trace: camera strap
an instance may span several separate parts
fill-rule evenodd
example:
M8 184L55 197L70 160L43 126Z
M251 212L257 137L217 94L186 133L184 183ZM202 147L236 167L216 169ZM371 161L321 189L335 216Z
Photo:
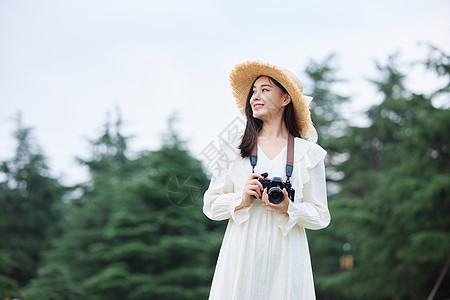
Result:
M287 149L286 170L287 182L290 182L290 178L292 175L293 171L294 149L294 137L289 131L288 136ZM252 172L255 173L254 169L257 163L257 149L258 145L259 144L255 143L250 156L250 162L252 166Z

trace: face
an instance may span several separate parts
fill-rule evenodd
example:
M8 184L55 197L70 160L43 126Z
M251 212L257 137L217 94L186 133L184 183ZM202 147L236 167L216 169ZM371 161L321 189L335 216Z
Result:
M283 115L284 108L291 100L289 94L283 93L281 89L277 86L274 83L270 78L266 76L262 76L256 80L253 86L253 94L250 100L250 104L252 108L253 113L253 117L259 119L263 121L272 119L277 118Z

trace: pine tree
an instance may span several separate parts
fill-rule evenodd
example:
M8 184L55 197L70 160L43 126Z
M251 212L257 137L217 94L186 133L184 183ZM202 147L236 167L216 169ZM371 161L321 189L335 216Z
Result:
M428 95L416 94L406 90L403 83L405 76L399 71L395 57L390 57L387 65L378 67L382 80L373 81L384 98L381 104L371 108L367 114L372 124L366 128L350 127L346 135L338 140L349 159L337 167L345 176L341 183L341 191L334 203L335 219L339 218L346 221L339 224L348 232L347 242L351 244L355 262L355 268L328 277L326 281L331 289L353 299L424 299L430 292L448 259L450 251L450 218L450 192L448 140L450 140L450 111L434 107L432 101L436 94ZM439 58L447 64L438 68L443 76L448 76L448 57L444 54ZM442 288L439 293L449 296L448 289ZM448 86L439 90L448 96Z
M72 201L65 227L66 232L55 242L55 248L47 254L47 263L42 268L42 277L38 277L26 294L31 298L38 292L37 285L46 285L52 295L74 299L81 297L92 299L206 299L213 270L212 255L218 246L207 229L208 221L201 211L201 199L208 182L199 162L186 151L174 131L170 131L160 150L140 153L133 159L128 158L126 139L120 134L120 120L114 128L107 124L105 134L92 144L96 146L92 159L82 161L89 169L93 180L79 187L82 195ZM51 290L49 277L59 272L65 276L64 291Z
M313 96L314 98L311 104L311 116L319 136L319 144L327 150L326 165L328 199L329 207L332 217L332 222L327 228L319 231L308 231L308 237L315 281L316 291L318 298L325 299L331 295L327 291L327 282L325 278L339 269L339 260L342 253L342 249L345 239L345 232L340 231L339 220L335 218L333 208L333 198L339 190L336 183L340 178L340 174L335 169L335 164L341 160L338 145L335 145L336 137L342 136L345 130L348 125L341 113L343 105L349 101L349 98L335 93L334 91L335 85L343 81L337 77L337 69L334 55L330 55L321 62L310 61L305 70L308 79L306 85L307 93Z
M335 65L335 55L331 54L319 63L311 59L305 70L308 80L306 86L307 94L313 95L313 100L311 103L311 115L314 125L318 132L320 145L327 149L331 147L329 144L334 138L343 134L347 126L347 122L341 113L343 105L349 101L348 97L337 94L333 92L334 86L344 81L336 76L338 69Z
M23 127L19 114L18 127L14 135L18 144L14 159L2 162L0 166L0 172L5 179L0 184L0 231L1 235L0 252L0 295L20 295L20 289L28 283L30 279L36 275L37 267L40 261L42 252L49 247L49 238L58 231L58 225L60 218L59 205L65 190L56 179L51 177L43 154L39 148L32 140L32 129Z

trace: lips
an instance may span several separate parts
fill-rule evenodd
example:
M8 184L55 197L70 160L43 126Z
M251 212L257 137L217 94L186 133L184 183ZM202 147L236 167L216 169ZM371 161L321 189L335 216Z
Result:
M254 111L255 110L257 110L263 107L264 105L260 103L256 104L253 106Z

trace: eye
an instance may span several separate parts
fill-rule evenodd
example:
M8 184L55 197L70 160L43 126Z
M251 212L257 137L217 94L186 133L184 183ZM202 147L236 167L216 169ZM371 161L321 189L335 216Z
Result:
M266 88L263 88L262 91L270 91Z

